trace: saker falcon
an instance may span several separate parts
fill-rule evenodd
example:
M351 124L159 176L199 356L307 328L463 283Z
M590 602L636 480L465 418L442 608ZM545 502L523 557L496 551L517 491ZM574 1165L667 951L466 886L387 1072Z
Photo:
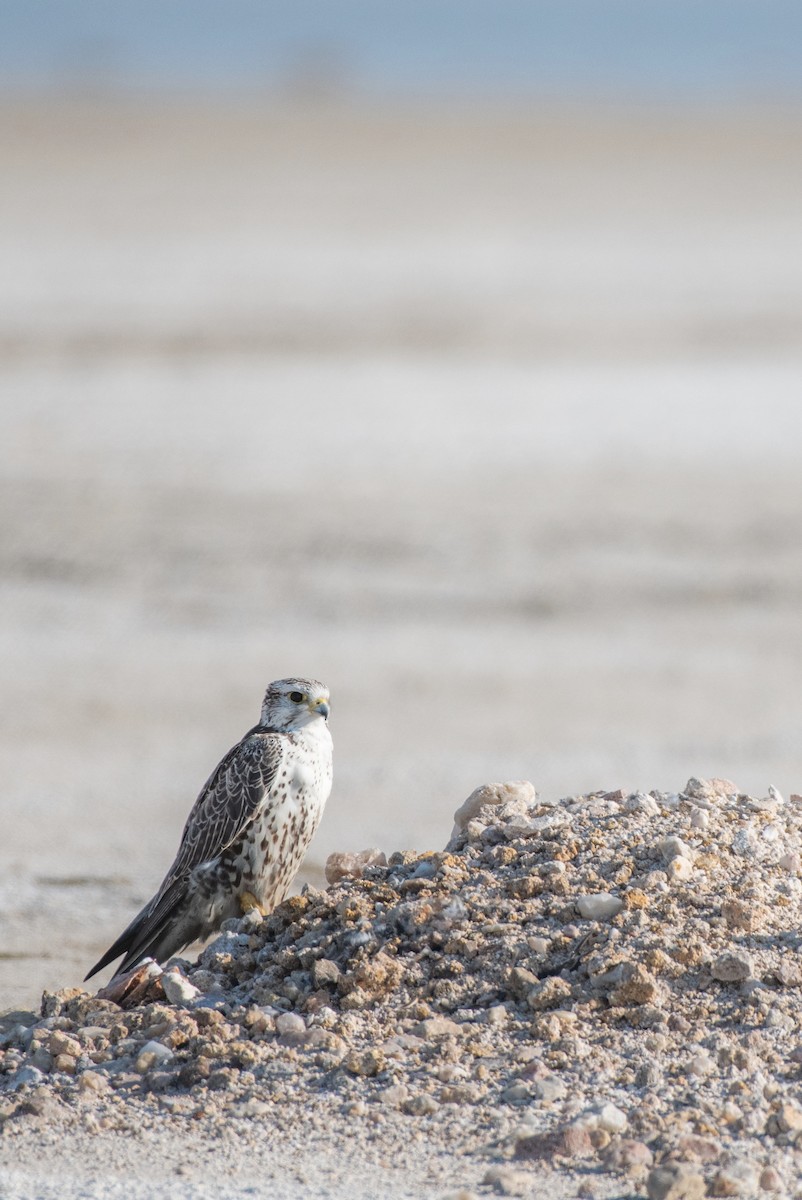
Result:
M222 759L200 793L188 817L176 858L158 891L87 975L87 979L121 955L125 956L114 977L128 971L149 956L163 963L195 940L207 938L225 920L255 909L266 914L285 897L321 818L332 785L332 740L328 726L329 690L320 682L309 679L283 679L270 684L265 695L260 722Z

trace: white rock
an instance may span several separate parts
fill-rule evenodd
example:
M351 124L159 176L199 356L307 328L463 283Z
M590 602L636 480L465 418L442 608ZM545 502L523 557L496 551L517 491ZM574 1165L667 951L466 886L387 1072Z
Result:
M524 1081L518 1080L503 1090L501 1097L505 1104L516 1105L520 1105L528 1103L532 1097L532 1092L528 1084Z
M676 857L681 857L692 861L694 857L694 851L680 837L672 835L661 840L658 844L658 848L665 862L668 863Z
M474 818L467 823L464 831L471 842L479 841L487 828L487 825L481 820ZM458 836L452 832L452 838Z
M489 783L477 787L456 811L454 815L455 826L452 832L452 838L467 828L468 823L477 816L482 808L509 804L514 801L519 812L524 813L534 804L536 797L535 788L530 781L511 781L504 783Z
M669 861L666 866L666 873L669 880L674 882L683 881L690 879L693 873L693 866L691 861L687 857L677 856Z
M172 1004L179 1005L186 1005L190 1003L201 995L200 990L196 987L177 969L172 969L167 971L161 976L161 980L167 1000Z
M624 803L625 810L629 812L639 812L653 816L659 815L660 807L655 798L647 794L641 793L636 793L629 796Z
M204 950L199 960L200 965L205 969L215 970L216 964L216 959L220 956L235 954L241 949L248 946L248 935L238 933L233 930L226 930L218 935Z
M581 916L586 919L603 921L613 919L625 906L621 899L609 893L598 893L596 894L586 894L578 896L576 900L576 906Z
M796 1026L794 1018L789 1014L784 1012L778 1008L772 1007L766 1014L763 1027L786 1030L790 1033Z
M533 1082L532 1089L533 1095L546 1105L558 1102L564 1099L567 1094L567 1085L556 1076L548 1076Z
M703 780L691 777L683 790L683 795L691 797L695 800L699 798L710 800L722 800L738 794L740 789L730 780L718 778L712 778L708 780Z
M25 1085L32 1086L38 1086L44 1080L44 1073L34 1066L27 1065L18 1069L12 1077L11 1090L15 1090Z
M540 957L544 957L549 953L551 942L548 938L538 936L534 936L527 939L527 944L532 951Z
M628 1122L626 1114L614 1104L609 1102L604 1104L598 1112L597 1127L613 1134L620 1134L627 1128Z
M654 870L649 872L639 880L639 886L648 891L656 891L665 893L669 890L667 877L665 872L661 870Z
M556 860L551 860L542 864L539 869L540 875L544 878L553 879L566 873L566 867L564 863Z
M465 1031L459 1024L447 1018L439 1017L433 1017L422 1020L413 1029L414 1034L428 1041L437 1040L444 1038L461 1036Z
M294 1037L305 1036L306 1032L306 1026L304 1020L300 1015L293 1012L284 1012L275 1018L275 1024L277 1033L281 1036L286 1037Z
M165 1063L170 1061L173 1057L173 1051L162 1043L156 1040L150 1040L140 1049L140 1054L153 1054L157 1063Z
M379 1093L379 1099L382 1104L389 1108L398 1109L409 1099L409 1090L405 1084L401 1083L397 1083L386 1087L383 1092Z
M716 1065L710 1055L703 1051L691 1057L687 1069L689 1074L700 1077L704 1077L713 1074L716 1070Z
M709 815L707 811L696 806L691 814L690 823L692 828L702 830L706 829L709 824Z
M336 1026L338 1019L338 1014L331 1008L327 1006L323 1006L309 1016L309 1026L318 1026L327 1029L332 1029ZM274 1015L279 1015L275 1012Z
M487 1169L482 1181L484 1185L494 1187L496 1191L505 1196L524 1196L529 1194L534 1178L528 1173L509 1165L493 1165Z
M570 817L566 812L560 810L530 819L522 815L513 818L505 824L504 831L509 841L519 838L538 837L547 834L554 834L570 824Z
M157 1041L148 1041L139 1051L135 1063L135 1070L143 1075L168 1063L173 1058L173 1052L161 1043Z
M109 1086L108 1079L97 1071L93 1070L86 1070L80 1077L78 1086L80 1092L84 1095L101 1094L106 1092Z
M734 835L732 842L732 851L742 857L749 858L757 858L760 848L759 844L755 831L750 827L740 830Z
M725 952L714 961L710 972L714 978L722 982L738 982L748 979L752 974L752 963L748 956L731 952Z

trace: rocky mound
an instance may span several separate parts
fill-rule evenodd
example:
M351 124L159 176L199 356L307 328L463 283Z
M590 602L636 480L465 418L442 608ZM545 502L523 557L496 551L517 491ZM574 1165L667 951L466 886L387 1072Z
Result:
M474 793L458 813L453 838L444 852L332 856L327 891L306 890L263 920L252 914L226 928L193 965L182 961L163 974L145 973L116 1001L76 990L44 995L41 1018L11 1024L0 1057L0 1117L5 1135L15 1137L36 1114L100 1131L131 1119L246 1123L255 1117L286 1134L301 1105L307 1130L347 1128L351 1138L382 1136L400 1157L421 1132L448 1153L470 1154L470 1185L512 1195L542 1194L544 1169L573 1172L587 1196L635 1180L655 1199L784 1191L800 1173L802 1142L800 896L802 797L749 798L725 780L690 780L682 794L603 792L546 804L528 784L488 785Z

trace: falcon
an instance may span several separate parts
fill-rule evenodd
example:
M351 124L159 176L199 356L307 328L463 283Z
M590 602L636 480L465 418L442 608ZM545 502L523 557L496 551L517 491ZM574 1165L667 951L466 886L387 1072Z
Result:
M266 915L285 897L319 823L332 783L332 741L327 721L330 709L328 689L317 680L291 678L272 682L266 691L259 722L220 762L201 791L186 821L177 855L157 893L89 972L86 980L123 954L115 979L149 957L162 963L191 943L215 932L223 921L254 910Z

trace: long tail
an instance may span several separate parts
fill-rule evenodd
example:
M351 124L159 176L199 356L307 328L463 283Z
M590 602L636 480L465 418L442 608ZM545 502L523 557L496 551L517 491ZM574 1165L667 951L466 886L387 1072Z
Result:
M121 955L125 955L114 976L128 971L148 956L163 962L197 937L193 924L186 920L187 915L183 910L187 892L187 880L177 878L165 890L150 901L87 974L86 981Z

